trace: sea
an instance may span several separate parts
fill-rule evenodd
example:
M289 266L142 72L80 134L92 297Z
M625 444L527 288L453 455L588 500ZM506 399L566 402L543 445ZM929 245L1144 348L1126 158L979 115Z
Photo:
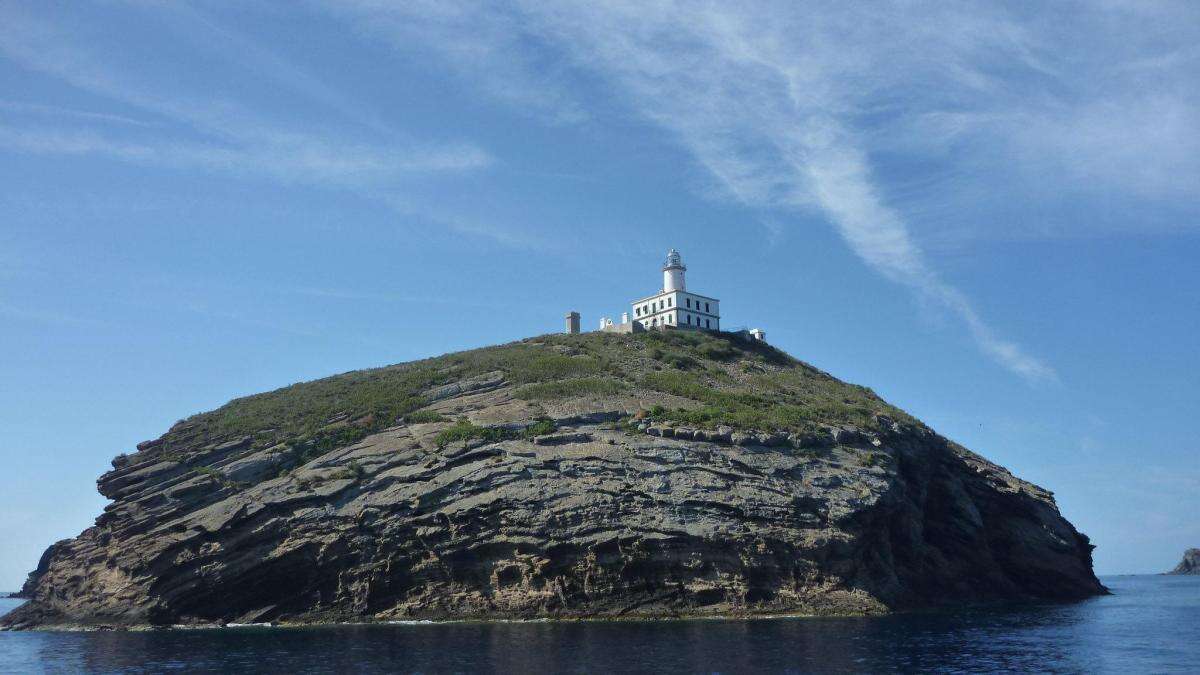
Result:
M967 672L1200 673L1200 577L1156 576L1115 576L1101 578L1113 594L1073 604L1020 605L863 618L800 618L553 622L466 622L280 627L258 626L131 632L0 632L0 673L161 673L165 672L278 673L816 673ZM0 599L0 613L9 611L21 601Z

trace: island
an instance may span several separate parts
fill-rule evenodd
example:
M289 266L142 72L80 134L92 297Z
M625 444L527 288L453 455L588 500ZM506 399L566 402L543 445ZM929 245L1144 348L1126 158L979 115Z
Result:
M1180 563L1172 571L1165 573L1169 575L1200 575L1200 548L1191 548L1186 550Z
M938 434L865 387L847 384L743 331L665 330L555 334L393 366L351 372L239 399L174 424L165 434L115 458L97 487L112 502L81 535L50 545L19 594L29 601L0 621L7 629L390 621L416 619L552 619L780 615L861 615L1002 601L1072 601L1107 592L1092 572L1092 544L1060 514L1052 494Z

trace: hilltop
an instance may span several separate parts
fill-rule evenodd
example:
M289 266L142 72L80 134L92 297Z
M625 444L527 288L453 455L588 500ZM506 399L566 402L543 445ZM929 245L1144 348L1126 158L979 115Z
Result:
M1104 592L1091 569L1091 544L1059 514L1052 495L944 438L863 387L848 384L763 343L718 333L654 331L631 334L550 335L398 365L348 373L240 399L177 423L162 436L116 458L97 486L111 501L92 528L48 548L20 594L31 601L2 620L8 628L461 618L610 617L793 613L858 614L1001 600L1073 600Z

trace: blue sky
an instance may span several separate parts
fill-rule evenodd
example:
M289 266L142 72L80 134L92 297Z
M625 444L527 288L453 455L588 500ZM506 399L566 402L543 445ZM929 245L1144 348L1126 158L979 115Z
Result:
M172 422L239 396L350 369L386 364L558 330L567 309L580 310L587 328L659 287L659 264L669 246L683 251L692 290L721 298L725 325L761 325L774 344L848 381L865 384L945 434L1055 492L1064 514L1094 539L1099 573L1162 572L1200 540L1200 436L1195 432L1200 314L1200 11L1194 3L1133 2L948 4L744 3L608 3L162 2L93 2L0 4L0 540L0 588L16 588L46 545L87 527L105 504L93 484L113 456L165 431Z

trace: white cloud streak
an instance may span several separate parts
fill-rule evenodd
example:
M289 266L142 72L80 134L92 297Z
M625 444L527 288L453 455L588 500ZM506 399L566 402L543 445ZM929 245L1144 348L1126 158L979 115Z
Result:
M97 130L23 125L0 128L0 146L13 150L64 155L98 154L125 161L263 175L279 180L330 183L364 188L411 174L471 171L491 165L492 157L482 149L466 142L443 144L358 140L327 128L313 131L297 130L257 114L235 102L197 93L187 94L186 88L157 86L109 63L103 52L87 48L85 39L15 9L0 10L0 54L34 71L57 77L80 89L137 108L171 123L159 134L133 137ZM181 6L165 6L177 22L184 21L214 42L237 45L239 54L254 56L265 64L259 70L321 100L346 108L331 90L286 65L276 57Z

